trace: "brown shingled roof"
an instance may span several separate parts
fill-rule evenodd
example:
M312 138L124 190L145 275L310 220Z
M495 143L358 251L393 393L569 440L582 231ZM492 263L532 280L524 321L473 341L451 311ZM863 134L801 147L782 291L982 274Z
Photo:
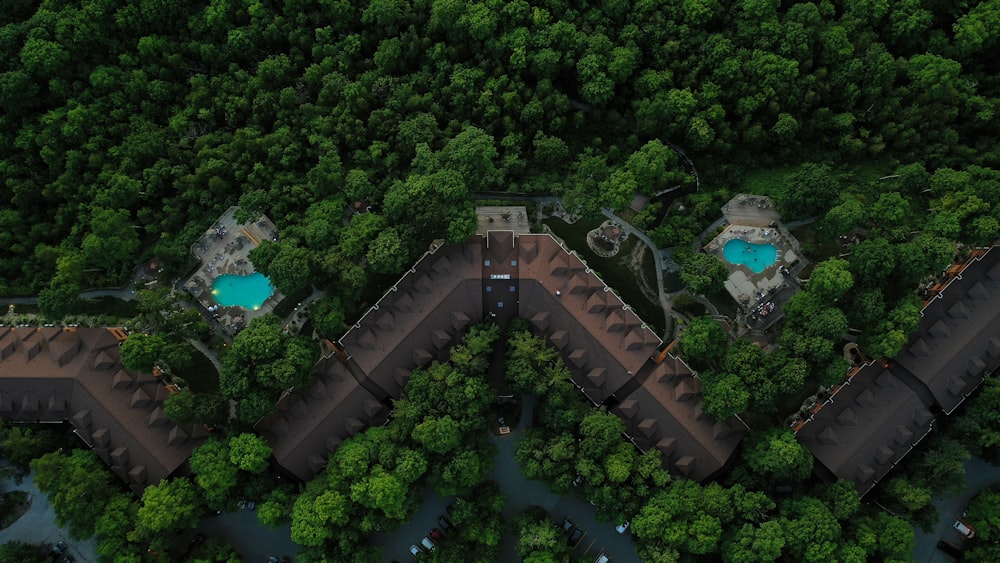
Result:
M310 389L291 397L288 408L257 426L273 449L275 458L279 464L304 481L312 479L325 464L325 456L337 449L343 440L369 426L386 423L389 409L359 384L346 368L333 357L322 359L317 365L317 374Z
M340 345L351 354L348 365L355 377L381 398L399 398L403 384L397 377L397 369L409 370L418 365L424 365L435 359L445 359L449 349L463 329L482 318L481 271L481 245L472 242L462 245L447 245L425 255L352 329L340 339Z
M931 430L933 419L920 396L900 379L881 365L873 362L863 367L797 431L796 436L833 475L853 482L859 493L865 494L917 443Z
M656 366L643 383L612 411L624 420L627 434L642 451L655 447L663 454L665 465L670 471L698 480L705 480L726 465L746 431L745 425L735 417L725 421L718 421L700 409L700 382L683 362L673 356L673 361L665 361Z
M139 493L147 486L169 476L183 465L197 441L179 441L170 437L182 431L166 418L160 405L165 395L150 387L146 390L132 386L132 375L121 367L115 338L105 328L64 329L60 327L19 327L0 331L0 348L19 349L19 353L10 353L0 361L0 410L5 418L24 421L71 422L83 439L93 446L95 451L131 487Z
M1000 367L1000 354L990 354L993 340L1000 332L1000 251L994 247L982 255L974 259L933 298L923 307L920 328L911 336L908 344L894 360L898 367L912 374L928 388L945 413L949 414L982 382L985 375Z

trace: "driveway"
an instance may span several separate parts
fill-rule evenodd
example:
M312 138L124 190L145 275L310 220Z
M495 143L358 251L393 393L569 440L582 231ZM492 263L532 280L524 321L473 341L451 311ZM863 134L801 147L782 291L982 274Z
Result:
M962 492L949 498L935 499L934 504L940 514L940 519L930 534L925 534L919 527L915 527L915 544L913 556L916 561L923 563L940 563L954 561L951 557L936 549L937 542L943 538L960 545L960 535L952 530L951 525L963 512L972 498L984 489L1000 483L1000 467L991 465L981 458L975 457L964 462L966 473L966 487Z
M28 492L33 497L30 509L12 525L0 531L0 544L13 540L34 544L55 544L63 540L68 546L68 553L76 557L76 560L82 563L96 563L97 559L95 542L91 539L84 541L71 540L67 530L56 525L54 510L47 500L47 496L38 490L33 481L33 474L29 474L19 485L10 479L0 480L0 491L7 492L19 490Z
M208 535L220 536L230 543L247 563L264 563L271 556L294 558L300 547L290 540L290 523L273 530L259 523L255 511L244 509L216 516L207 517L199 524L198 529Z

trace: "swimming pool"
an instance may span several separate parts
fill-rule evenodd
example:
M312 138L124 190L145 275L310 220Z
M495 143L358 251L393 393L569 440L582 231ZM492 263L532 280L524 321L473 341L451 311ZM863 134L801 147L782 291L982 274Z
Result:
M760 273L775 263L777 259L777 248L771 243L757 244L752 244L739 239L733 239L726 243L723 249L723 255L727 261L735 265L746 265L753 273Z
M244 276L240 275L226 274L217 277L212 284L212 294L216 302L223 306L237 306L252 310L256 310L274 293L274 289L267 277L260 272Z

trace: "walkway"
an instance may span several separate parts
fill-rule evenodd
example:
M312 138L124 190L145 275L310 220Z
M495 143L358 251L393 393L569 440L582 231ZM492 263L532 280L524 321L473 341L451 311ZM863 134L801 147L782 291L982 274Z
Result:
M199 339L193 338L187 340L192 346L206 356L211 361L221 375L222 369L222 364L216 352Z
M68 530L56 525L54 511L45 494L39 491L33 480L33 473L29 473L19 485L11 479L0 480L0 493L18 490L25 491L32 495L32 504L28 511L12 525L0 531L0 544L13 540L34 544L45 544L54 545L60 541L66 542L68 546L68 553L76 557L76 561L83 563L97 563L96 545L93 539L78 541L70 539Z
M145 275L145 264L140 264L134 271L131 280L123 286L115 288L95 288L82 291L79 296L80 299L92 299L104 297L112 297L128 301L134 299L136 293L133 289ZM30 296L28 297L0 297L0 304L12 304L16 305L25 304L37 304L38 296Z
M991 465L981 458L975 457L964 462L966 474L966 485L964 490L955 496L935 499L934 504L941 517L930 534L924 532L915 525L915 544L912 558L921 563L933 563L953 561L951 557L936 549L937 542L943 538L958 543L958 534L951 535L951 525L963 512L970 502L980 491L994 485L1000 484L1000 467Z
M299 328L306 320L304 317L307 313L308 306L325 295L325 292L314 287L312 293L301 301L282 321L283 326L288 327L293 320L299 323Z

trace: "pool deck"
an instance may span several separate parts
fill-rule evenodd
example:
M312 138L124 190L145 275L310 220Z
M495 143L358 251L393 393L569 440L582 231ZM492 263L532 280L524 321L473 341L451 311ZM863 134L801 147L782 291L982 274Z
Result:
M804 267L805 262L796 250L797 242L784 232L773 218L768 225L760 226L732 224L703 247L704 251L717 257L726 265L730 273L724 284L728 292L739 305L742 313L738 323L740 328L764 330L774 324L781 316L781 306L800 289L794 275ZM724 245L733 240L742 240L751 244L773 244L777 250L776 262L759 273L753 272L747 265L730 263L723 255Z
M212 295L212 284L217 276L226 274L249 275L256 272L247 256L249 252L258 246L261 240L275 240L279 233L269 218L262 216L254 223L238 224L234 216L237 207L231 207L192 245L191 251L201 261L182 286L197 299L206 313L215 319L224 333L231 336L247 325L254 318L270 312L284 296L275 291L256 311L237 306L223 307L216 302Z

